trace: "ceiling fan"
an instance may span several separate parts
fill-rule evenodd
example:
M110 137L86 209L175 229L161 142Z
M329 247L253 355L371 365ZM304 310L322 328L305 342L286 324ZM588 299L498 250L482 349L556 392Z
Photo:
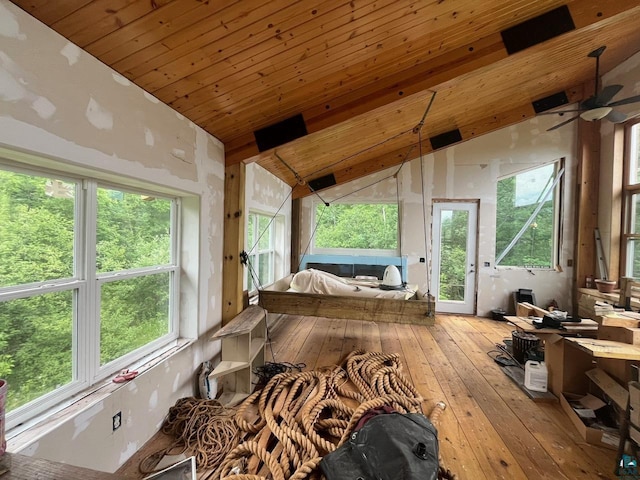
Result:
M627 115L621 112L615 111L612 107L634 103L640 101L640 95L630 97L620 100L612 102L613 98L623 87L622 85L608 85L598 92L599 80L599 59L607 46L601 46L587 55L596 59L595 76L595 88L594 95L581 102L578 109L567 110L551 112L542 112L542 114L561 114L573 112L580 112L579 114L548 129L547 131L551 131L570 123L580 118L589 121L605 119L614 123L619 123L627 120Z

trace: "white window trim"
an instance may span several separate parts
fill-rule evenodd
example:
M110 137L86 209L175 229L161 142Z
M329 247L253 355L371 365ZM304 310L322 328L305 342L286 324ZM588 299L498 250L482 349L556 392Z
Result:
M560 236L562 233L561 223L562 225L562 188L565 181L566 167L563 157L553 161L539 164L530 168L506 175L498 177L497 182L506 179L550 165L555 164L556 185L552 190L555 196L554 204L553 225L552 267L530 266L501 265L497 263L497 252L493 253L496 255L495 268L499 270L521 270L530 271L534 270L545 271L554 271L560 260ZM497 229L494 235L497 235Z
M250 210L247 216L246 227L248 233L249 219L250 215L254 217L254 239L255 245L246 245L246 248L250 263L259 279L260 276L259 255L269 254L270 274L269 284L276 280L280 269L279 263L282 259L282 252L279 251L278 246L284 243L278 240L279 223L284 222L284 217L279 215L274 215L256 210ZM265 249L260 249L258 238L264 234L259 227L258 217L266 217L270 222L268 227L269 235L269 247ZM243 279L245 283L244 288L249 290L249 282L246 274ZM258 290L256 285L255 288L249 291L249 295L254 295ZM248 235L244 237L248 239Z
M184 192L153 185L82 167L75 167L24 152L15 151L0 147L0 166L15 172L29 175L50 176L76 184L74 243L74 270L73 277L0 288L0 301L17 299L54 292L69 291L78 296L74 304L72 331L73 381L29 402L6 415L6 428L10 429L33 419L57 406L70 403L74 396L90 388L96 388L97 384L121 369L162 354L180 343L181 329L186 323L180 320L181 270L181 247L182 231L180 197ZM137 194L149 194L159 198L164 198L173 201L170 218L172 235L170 264L129 270L125 272L106 272L98 275L95 269L95 231L97 198L95 194L98 187L116 189ZM84 322L78 320L98 313L99 305L96 301L99 283L138 277L147 274L157 274L169 272L172 291L169 307L171 322L169 333L107 364L100 367L99 340L100 334L97 322ZM94 291L87 292L91 285Z

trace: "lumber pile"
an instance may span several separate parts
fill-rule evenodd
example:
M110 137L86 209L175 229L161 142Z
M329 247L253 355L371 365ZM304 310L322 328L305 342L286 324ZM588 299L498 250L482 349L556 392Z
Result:
M581 317L586 317L591 318L599 323L602 321L602 317L615 312L614 307L610 304L590 295L582 294L579 300L578 309L578 315Z

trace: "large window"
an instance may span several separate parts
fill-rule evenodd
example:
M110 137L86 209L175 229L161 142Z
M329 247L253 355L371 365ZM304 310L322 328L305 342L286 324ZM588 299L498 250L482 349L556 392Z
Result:
M625 166L626 170L624 190L624 204L625 220L623 224L622 244L624 263L622 276L640 278L640 123L636 122L628 125L625 130L626 144Z
M546 165L498 180L497 188L496 229L496 265L529 268L554 268L557 263L559 220L559 195L561 184L562 169L561 162Z
M10 424L26 419L170 343L178 336L177 313L178 272L177 255L177 200L145 191L135 191L113 185L105 185L95 180L14 168L0 164L0 376L9 382L7 405Z
M277 232L276 228L281 221L277 218L273 218L269 216L254 212L249 212L247 219L247 234L246 241L249 260L249 264L246 270L245 287L251 292L256 291L259 287L263 287L273 283L275 279L276 261L278 257L277 247Z
M399 250L398 243L398 205L383 203L336 203L329 206L319 203L315 207L315 221L316 229L313 238L313 253L353 254L362 255L397 255Z

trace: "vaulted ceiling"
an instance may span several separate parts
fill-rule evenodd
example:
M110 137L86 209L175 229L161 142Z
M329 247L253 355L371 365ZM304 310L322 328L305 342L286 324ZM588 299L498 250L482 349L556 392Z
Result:
M608 46L601 58L601 71L606 71L640 50L640 1L564 0L325 0L321 2L276 0L14 0L13 2L224 142L227 164L255 161L294 187L294 198L310 194L307 182L332 173L337 184L380 170L417 156L421 138L423 154L439 147L438 140L463 141L536 115L532 102L564 90L570 103L592 95L594 62L587 54L601 45ZM554 36L557 21L543 16L537 26L529 21L554 10L568 13L570 28ZM525 48L515 52L502 32L520 24ZM267 141L257 146L255 132L293 117L299 121L262 131ZM282 134L284 143L269 148ZM539 35L542 43L526 45Z

